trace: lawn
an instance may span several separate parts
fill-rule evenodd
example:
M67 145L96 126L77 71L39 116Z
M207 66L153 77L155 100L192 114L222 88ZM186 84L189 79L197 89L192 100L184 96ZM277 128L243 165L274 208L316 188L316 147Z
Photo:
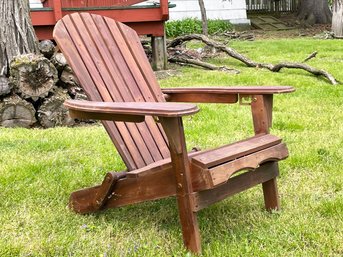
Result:
M287 144L290 152L290 157L280 163L279 189L281 197L282 210L271 214L263 210L262 188L257 187L218 203L202 211L198 215L202 238L203 256L343 256L343 86L332 86L326 81L299 70L282 70L279 74L247 67L225 56L211 62L239 68L242 74L234 75L218 72L205 71L193 68L183 68L180 75L159 81L163 87L192 86L291 85L297 89L295 93L275 96L273 126L271 133L282 137ZM125 169L124 165L103 128L98 125L72 128L38 129L10 129L0 128L0 256L189 256L183 246L175 199L168 199L115 209L91 215L77 215L67 208L69 193L75 190L100 183L105 173L111 170L119 171ZM310 60L309 64L330 71L338 80L343 81L343 42L338 40L320 40L303 38L299 39L258 40L251 42L232 42L231 46L258 61L273 62L290 60L300 61L315 50L319 52L317 58ZM200 104L201 112L184 120L188 147L199 146L204 149L235 141L252 135L252 124L249 107L236 105L214 105Z

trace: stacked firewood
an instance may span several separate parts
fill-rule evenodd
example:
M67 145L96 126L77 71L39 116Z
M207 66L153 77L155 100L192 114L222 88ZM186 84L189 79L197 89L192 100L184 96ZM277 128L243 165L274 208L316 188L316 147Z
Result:
M0 126L9 127L40 127L49 128L57 126L70 126L78 122L69 117L68 110L63 106L63 102L67 99L87 99L79 85L77 80L62 54L56 50L55 45L50 41L42 41L40 44L41 55L30 54L18 56L11 61L9 78L5 77L0 77Z

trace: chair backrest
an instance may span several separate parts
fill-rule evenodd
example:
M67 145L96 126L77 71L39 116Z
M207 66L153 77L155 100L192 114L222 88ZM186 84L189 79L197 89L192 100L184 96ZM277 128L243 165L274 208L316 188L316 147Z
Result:
M53 36L90 100L112 102L160 102L164 100L161 90L144 51L137 33L126 25L108 18L88 13L73 13L62 18L55 26ZM169 157L169 150L167 140L160 125L155 122L152 117L146 117L145 122L136 124L121 122L103 121L104 126L129 170L140 168L162 159Z

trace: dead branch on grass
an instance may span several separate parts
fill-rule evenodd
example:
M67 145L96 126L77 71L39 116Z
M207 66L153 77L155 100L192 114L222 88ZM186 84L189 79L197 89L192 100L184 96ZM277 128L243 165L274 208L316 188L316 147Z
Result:
M303 63L283 62L276 64L266 63L262 63L256 62L241 54L234 49L218 42L214 41L203 35L197 34L191 34L189 35L181 36L176 38L167 44L167 48L174 48L181 45L185 42L192 40L198 40L204 43L209 46L214 48L219 51L223 52L229 55L229 56L242 62L248 67L263 68L267 69L273 72L279 72L282 68L297 69L301 69L306 71L316 76L322 76L329 80L331 84L336 85L340 83L334 78L335 77L326 71L318 69ZM314 57L313 55L310 59Z

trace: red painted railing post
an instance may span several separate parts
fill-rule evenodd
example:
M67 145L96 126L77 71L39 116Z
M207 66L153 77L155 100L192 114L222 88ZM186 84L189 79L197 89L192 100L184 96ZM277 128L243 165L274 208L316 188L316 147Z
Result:
M168 1L169 0L160 0L160 5L162 17L162 20L168 20L169 16Z
M61 0L53 0L53 10L55 18L56 21L60 20L62 17L62 9Z

